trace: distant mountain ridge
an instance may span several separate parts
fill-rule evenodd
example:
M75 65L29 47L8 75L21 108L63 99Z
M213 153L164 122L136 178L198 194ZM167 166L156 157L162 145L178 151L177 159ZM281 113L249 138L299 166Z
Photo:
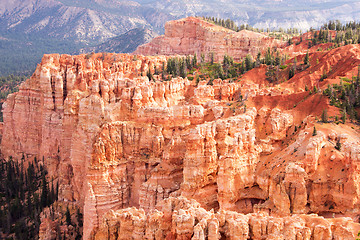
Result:
M62 0L3 0L0 9L0 35L16 34L39 35L80 42L90 44L96 42L102 42L108 39L122 34L137 27L152 28L160 34L166 21L193 15L204 16L211 16L223 18L230 18L240 25L245 23L260 28L287 28L294 27L306 30L312 27L317 27L329 20L353 21L359 19L360 1L309 0L299 1L286 0L272 1L254 1L244 0L240 1L230 0L215 1L175 0L170 1L160 0L145 0L131 1L109 0L84 0L80 1Z
M135 28L119 36L111 38L104 42L100 44L93 47L89 47L79 50L83 53L88 52L95 52L95 53L99 52L122 53L131 53L135 51L138 46L149 42L159 34L149 29L139 28Z

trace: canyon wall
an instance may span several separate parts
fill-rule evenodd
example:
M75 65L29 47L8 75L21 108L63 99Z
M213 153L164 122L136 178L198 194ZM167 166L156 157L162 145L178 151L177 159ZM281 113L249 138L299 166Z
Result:
M263 52L268 48L274 48L284 46L285 42L271 38L263 34L245 30L237 32L215 25L198 18L193 17L189 17L184 19L170 21L165 24L165 35L154 38L151 42L138 47L134 54L151 55L192 55L196 54L199 58L203 53L206 60L210 60L210 54L213 54L216 61L222 60L225 54L231 56L237 61L243 58L248 54L252 55L255 58L259 52Z
M360 139L354 124L321 123L313 116L329 105L326 97L319 94L309 95L302 86L306 80L312 87L324 68L330 66L336 71L350 74L360 61L358 46L346 46L324 54L314 53L322 62L296 75L292 80L274 85L267 83L263 65L244 74L239 79L229 80L198 81L180 77L164 80L153 71L166 65L167 57L101 53L75 56L65 55L45 55L32 76L19 87L19 92L10 95L3 105L4 122L0 152L5 156L43 159L51 178L59 182L59 200L55 205L60 217L67 205L74 206L84 214L83 239L319 239L354 239L360 229L359 219ZM59 220L49 218L48 210L43 211L39 239L54 239L60 228L55 227ZM145 76L149 70L155 75L153 80ZM188 32L204 23L195 22ZM342 144L341 150L335 148L337 142ZM181 33L172 32L167 29L167 34L174 35ZM352 64L340 64L344 60ZM318 134L312 134L315 126Z
M134 239L162 239L169 235L177 239L203 239L203 235L218 240L222 235L232 239L246 238L259 239L265 236L283 236L286 240L290 236L303 236L298 239L322 239L323 233L332 238L342 234L354 236L360 227L357 223L359 206L358 196L360 191L358 183L359 140L357 135L344 136L340 127L335 127L330 131L319 126L317 136L311 136L314 120L308 118L299 123L296 117L297 112L279 107L251 107L251 100L244 106L240 96L253 91L253 87L245 82L229 82L218 78L211 86L202 81L196 87L189 79L176 78L169 81L151 81L140 74L161 65L167 58L108 54L74 56L64 55L46 55L31 78L22 84L18 93L10 95L3 107L4 123L1 148L3 155L34 157L43 158L51 176L60 182L60 201L71 202L80 207L84 214L84 239L93 238L102 239L111 230L112 238L118 232L126 239L129 233ZM344 146L341 152L334 149L334 144L337 140L342 141ZM263 91L255 91L254 97L262 95ZM298 131L294 132L294 125L299 125ZM320 215L305 215L311 213Z

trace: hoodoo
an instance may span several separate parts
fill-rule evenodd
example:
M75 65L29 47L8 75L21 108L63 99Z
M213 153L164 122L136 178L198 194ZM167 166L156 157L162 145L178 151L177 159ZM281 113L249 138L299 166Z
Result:
M74 226L65 226L65 210L69 211L70 222L76 222L75 211L82 212L84 221L81 227L83 239L330 239L354 239L359 231L360 195L360 139L357 125L345 120L342 124L332 116L340 115L338 108L331 104L327 92L327 84L340 83L340 78L350 78L357 73L360 62L360 46L352 45L320 51L314 47L309 49L309 64L303 64L307 43L298 44L297 63L293 58L284 60L282 68L251 63L248 70L246 63L236 65L230 60L224 60L224 65L175 59L169 55L207 54L214 51L218 63L226 55L238 62L247 55L265 51L270 46L277 46L284 53L292 51L284 43L261 34L247 31L234 32L196 18L187 18L167 23L165 35L154 39L151 43L139 47L134 55L104 53L73 56L53 54L44 56L33 75L20 86L19 92L9 95L3 106L4 121L0 151L6 157L20 158L23 154L28 162L36 156L46 165L49 177L59 183L58 201L41 213L40 239L54 239L58 236L64 236L68 239L74 238ZM186 76L170 72L170 61L181 61L181 65L192 64ZM319 120L325 108L331 121ZM295 74L288 79L290 68Z

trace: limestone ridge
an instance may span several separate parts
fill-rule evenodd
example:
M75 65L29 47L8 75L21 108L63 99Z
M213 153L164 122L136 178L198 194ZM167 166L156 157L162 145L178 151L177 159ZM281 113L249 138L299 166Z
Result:
M32 76L21 85L18 92L10 95L3 106L4 121L1 145L1 151L4 156L44 158L50 176L60 182L59 202L76 204L84 214L83 239L306 239L354 239L360 228L358 223L360 187L359 183L360 137L348 124L318 124L314 117L328 102L321 94L310 95L304 89L305 84L314 87L325 65L332 66L334 73L352 74L360 62L359 45L349 45L322 53L314 51L313 65L287 82L271 85L265 81L265 67L261 66L245 73L239 81L215 79L210 86L206 81L195 82L181 76L164 82L156 74L154 80L149 80L145 73L166 64L168 57L119 54L45 55ZM56 238L56 221L43 216L39 239ZM338 140L343 145L340 151L333 148ZM312 134L315 125L317 129L317 136ZM320 63L315 66L316 58Z
M248 54L252 55L254 57L260 52L265 51L268 47L272 48L276 47L285 46L284 42L274 39L262 34L244 30L237 32L215 25L198 18L192 17L178 20L170 21L165 24L165 35L154 38L151 42L138 47L134 54L153 55L191 55L196 54L199 56L204 53L206 59L209 60L209 54L213 53L215 61L222 60L225 54L233 56L234 60L239 60L243 58Z

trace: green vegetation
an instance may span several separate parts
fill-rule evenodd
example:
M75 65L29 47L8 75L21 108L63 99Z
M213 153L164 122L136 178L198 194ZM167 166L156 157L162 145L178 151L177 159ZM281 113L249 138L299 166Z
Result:
M201 18L209 22L229 29L234 31L247 30L248 30L261 33L266 33L271 37L273 37L277 39L285 39L289 41L289 44L292 44L292 37L298 35L302 32L301 31L295 28L283 29L284 28L274 29L263 29L255 28L248 24L241 24L239 27L233 20L229 19L224 19L212 17L203 17Z
M336 150L341 151L341 144L339 139L336 144L335 149L338 149Z
M340 84L336 84L328 85L327 89L324 90L323 93L325 95L330 99L330 105L336 106L342 110L342 114L341 119L344 124L346 120L346 114L348 114L350 120L352 121L356 120L360 121L358 114L356 110L360 107L360 67L359 65L357 77L352 77L352 79L344 79L340 81Z
M249 55L242 61L239 63L235 63L232 57L225 55L222 62L218 63L214 61L214 54L209 54L209 62L205 62L205 58L203 54L201 54L201 59L200 63L198 62L196 54L194 56L178 57L171 57L167 60L166 69L164 65L161 71L154 75L161 75L161 78L164 82L172 78L170 77L188 77L189 81L195 79L197 85L201 80L208 80L208 84L212 84L213 80L218 78L223 79L229 79L232 81L237 78L246 71L250 70L254 67L254 63L251 56ZM151 73L147 73L150 80Z
M337 20L335 21L330 21L322 26L319 31L315 31L314 29L310 29L311 32L313 32L313 35L309 42L309 48L320 43L334 43L336 47L344 45L352 44L356 44L360 43L360 23L354 22L350 22L343 24ZM331 31L335 31L335 33L331 33Z
M0 228L2 233L9 236L14 235L16 239L33 239L37 238L40 224L40 212L46 207L50 206L53 202L57 200L58 192L58 185L52 180L49 182L47 178L47 171L43 163L38 161L35 157L33 161L26 160L27 164L25 166L25 158L24 155L20 161L15 161L10 157L8 161L0 158Z
M312 136L316 136L317 135L317 131L315 127L314 125L313 130Z
M225 19L210 17L203 17L203 19L213 23L220 26L236 31L239 31L240 29L235 23L233 20L227 19L225 21Z
M307 52L304 59L304 65L309 65L310 64L309 57L309 53L307 50Z
M74 41L54 39L47 36L44 38L8 34L6 35L2 35L0 41L0 76L4 76L12 74L17 75L28 75L34 72L36 66L41 60L44 54L57 53L61 54L65 53L70 54L75 53L84 46L84 44L78 43L74 43Z
M324 123L328 123L328 114L327 109L324 109L321 116L321 121Z

